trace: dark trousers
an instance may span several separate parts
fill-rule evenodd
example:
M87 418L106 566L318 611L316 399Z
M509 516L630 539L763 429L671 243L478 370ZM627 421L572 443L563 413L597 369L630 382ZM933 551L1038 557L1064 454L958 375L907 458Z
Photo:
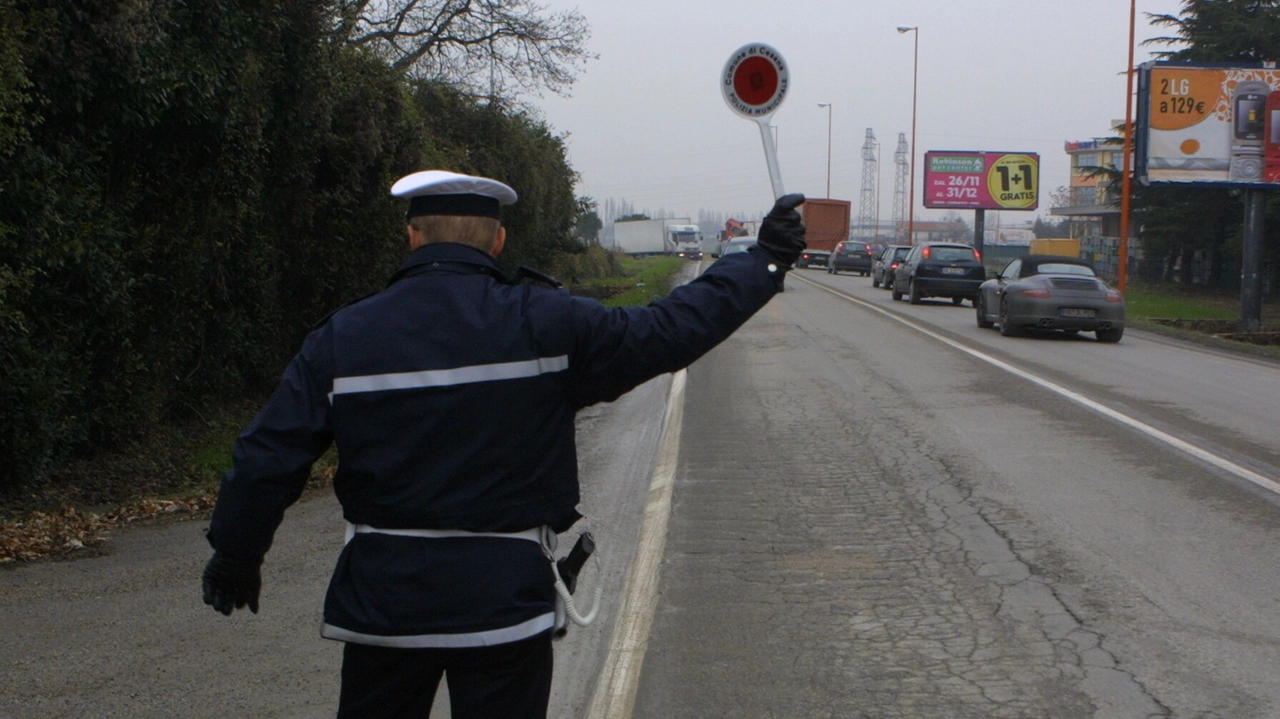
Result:
M338 719L428 719L441 676L447 679L452 719L545 719L550 693L553 663L551 632L545 632L530 639L487 647L452 649L399 649L348 643L344 649Z

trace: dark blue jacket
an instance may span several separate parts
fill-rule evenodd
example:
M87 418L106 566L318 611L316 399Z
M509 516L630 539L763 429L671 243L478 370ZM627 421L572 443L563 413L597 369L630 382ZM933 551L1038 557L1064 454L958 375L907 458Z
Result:
M686 367L733 332L776 293L782 276L765 252L740 253L720 259L696 279L644 308L613 308L551 288L503 283L490 256L458 244L430 244L415 251L385 291L341 309L307 338L269 402L234 444L234 468L224 477L208 535L213 548L237 558L259 558L267 552L285 509L299 497L314 461L336 442L340 464L333 484L348 523L381 529L436 529L510 533L545 525L563 533L580 518L574 419L576 410L617 397L655 376ZM352 641L407 646L456 646L511 641L501 630L519 625L538 632L554 601L548 563L536 543L506 538L424 538L358 533L342 552L326 601L326 636ZM452 644L436 640L451 635L480 637Z

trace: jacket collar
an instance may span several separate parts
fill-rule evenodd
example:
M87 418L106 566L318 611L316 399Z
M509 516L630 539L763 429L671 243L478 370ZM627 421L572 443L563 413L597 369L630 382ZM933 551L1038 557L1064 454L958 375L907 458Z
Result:
M426 271L436 271L453 274L487 274L499 279L504 279L493 258L484 252L466 245L455 243L429 243L415 250L391 279L389 284Z

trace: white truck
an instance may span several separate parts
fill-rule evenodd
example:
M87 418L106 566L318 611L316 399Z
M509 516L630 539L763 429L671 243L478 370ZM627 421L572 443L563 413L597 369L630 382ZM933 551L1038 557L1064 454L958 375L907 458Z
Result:
M666 219L632 220L614 222L614 240L611 249L634 256L667 254L694 257L701 255L701 234L698 227L690 223L689 218L670 218Z

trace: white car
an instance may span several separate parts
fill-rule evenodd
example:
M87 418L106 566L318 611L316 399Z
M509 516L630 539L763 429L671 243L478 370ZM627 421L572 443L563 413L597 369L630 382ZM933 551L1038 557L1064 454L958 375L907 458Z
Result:
M757 244L757 237L752 236L750 237L741 237L735 238L724 243L721 248L721 256L735 253L748 251ZM785 287L781 287L779 291L785 291Z
M720 254L722 256L738 252L745 252L757 244L757 238L753 236L748 237L738 237L727 241L722 244Z

